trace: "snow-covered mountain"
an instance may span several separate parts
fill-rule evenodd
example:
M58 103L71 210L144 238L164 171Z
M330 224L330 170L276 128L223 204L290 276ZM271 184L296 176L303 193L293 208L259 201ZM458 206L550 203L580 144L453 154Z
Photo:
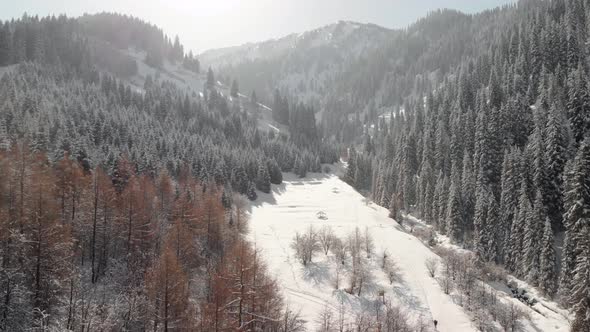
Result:
M257 43L251 43L240 46L208 51L198 56L204 66L210 66L224 75L237 78L243 90L255 90L261 96L271 96L275 89L279 89L294 98L312 104L320 111L325 101L326 92L332 88L336 79L352 65L361 61L368 61L369 56L389 41L396 32L373 24L364 24L346 21L340 22L307 32L289 35L283 38Z
M289 57L296 53L312 53L319 49L326 51L330 49L341 51L343 56L354 55L358 56L365 51L375 48L389 36L394 31L372 24L365 24L348 21L341 21L330 25L302 33L294 33L282 38L269 40L257 43L248 43L243 45L205 51L198 57L205 66L220 67L231 65L238 65L247 61L266 60Z

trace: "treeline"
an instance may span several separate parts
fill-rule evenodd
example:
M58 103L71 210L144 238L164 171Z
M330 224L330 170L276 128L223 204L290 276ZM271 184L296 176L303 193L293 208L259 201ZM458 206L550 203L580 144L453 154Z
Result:
M0 140L6 147L21 139L28 139L34 151L46 151L51 160L57 160L66 151L86 169L102 166L110 176L117 171L118 161L122 155L127 155L138 173L154 174L164 167L175 177L179 175L182 165L189 164L194 175L204 182L214 182L225 187L227 192L236 191L256 199L256 188L269 193L271 183L282 183L280 172L296 170L303 177L307 171L321 172L321 163L332 163L339 157L336 150L319 141L302 149L289 138L259 131L256 127L256 120L235 103L230 103L214 90L208 90L203 97L188 95L170 83L147 78L143 93L111 76L94 71L82 76L52 66L44 68L30 64L18 67L0 80L0 94L2 98L0 113Z
M248 330L295 331L284 327L298 320L297 315L286 311L274 280L269 275L255 250L241 237L248 227L245 201L239 196L223 196L223 187L201 182L191 175L190 166L186 165L176 181L164 170L153 175L137 174L128 160L120 159L118 173L112 177L99 167L87 170L66 154L52 165L43 153L35 153L22 143L0 154L0 331L42 330L47 331L109 330L197 331Z
M556 296L577 314L572 329L579 331L589 329L590 253L588 214L590 210L589 173L590 100L587 61L590 19L590 6L583 0L559 0L554 1L521 1L517 6L479 16L490 20L482 29L510 20L491 35L479 36L480 51L467 52L433 90L420 83L421 77L416 78L412 92L398 112L392 112L390 123L382 119L376 122L373 134L367 131L364 149L351 154L347 180L360 189L371 190L373 198L381 205L390 207L394 216L401 210L416 214L456 242L474 250L481 260L503 264L512 273L539 287L547 296ZM557 262L556 247L563 247L562 262ZM566 236L563 244L557 240L564 231Z

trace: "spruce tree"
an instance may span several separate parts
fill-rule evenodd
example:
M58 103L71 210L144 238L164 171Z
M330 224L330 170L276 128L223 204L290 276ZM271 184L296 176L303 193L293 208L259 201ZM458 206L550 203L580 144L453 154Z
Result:
M488 212L490 196L487 188L482 186L478 190L476 198L476 203L474 219L474 250L477 256L484 261L488 261L491 259L488 255L488 245L491 238L488 232L489 228L487 224L488 220Z
M525 270L527 273L527 279L533 284L537 285L540 271L539 270L539 266L541 246L540 240L542 237L542 226L546 218L545 209L543 203L543 198L541 193L538 189L535 199L533 207L529 212L526 218L526 222L524 232L523 245L523 249L525 265Z
M249 182L247 192L246 194L249 200L251 201L255 201L257 198L256 188L253 182Z
M515 209L514 218L510 232L509 247L507 251L507 259L506 264L509 270L515 272L518 276L522 276L525 272L525 254L523 244L523 240L527 218L530 213L531 208L528 196L528 191L525 179L522 179L519 194L519 199L518 208Z
M461 242L463 239L463 215L461 199L461 194L459 188L459 184L457 184L453 181L449 189L448 206L446 210L446 233L453 241L457 242Z
M238 98L239 92L239 88L238 83L236 79L235 78L232 82L231 88L230 91L230 95L234 98Z
M576 316L576 324L589 326L590 308L590 266L590 189L590 138L588 138L580 145L575 159L567 175L565 186L566 192L564 201L565 205L564 221L566 229L566 235L562 260L562 273L560 279L560 293L568 297L568 304L573 305Z
M547 295L552 296L556 290L556 255L554 247L554 237L550 220L547 218L544 224L543 231L543 236L541 242L539 282L539 286Z
M258 164L258 168L256 182L256 188L262 192L265 193L270 193L271 184L270 177L267 166L264 162L260 161Z
M547 180L545 191L545 200L550 218L554 227L562 228L563 207L562 190L563 185L562 176L566 160L567 144L564 134L566 130L562 120L562 115L558 110L556 104L553 104L549 113L546 131L545 144L545 160Z
M216 85L216 83L215 76L211 67L208 70L207 74L207 78L206 85L208 89L214 89Z

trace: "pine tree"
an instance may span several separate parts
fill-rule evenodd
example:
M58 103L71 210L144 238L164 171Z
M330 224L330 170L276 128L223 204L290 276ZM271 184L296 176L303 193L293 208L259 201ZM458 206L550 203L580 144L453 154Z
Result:
M262 192L265 193L270 193L271 185L271 179L266 164L262 162L259 162L258 170L257 174L256 183L256 188Z
M8 22L2 24L0 21L0 66L6 66L11 64L11 35L10 28Z
M525 232L525 226L527 222L527 217L530 213L531 207L528 195L528 191L526 181L522 179L519 194L519 199L518 208L515 209L514 218L510 232L509 245L507 252L506 264L509 270L510 270L521 276L526 273L525 268L525 255L523 239Z
M556 256L554 246L554 238L550 220L546 218L543 231L543 236L541 242L539 282L540 287L547 295L552 296L556 290Z
M489 261L488 252L488 244L490 240L490 234L488 234L488 211L490 196L489 189L482 187L478 189L474 219L474 250L478 257L484 261Z
M541 193L538 189L535 199L533 209L528 213L524 230L523 247L525 270L527 272L527 279L533 284L537 285L540 271L539 270L539 264L541 248L541 244L538 240L542 238L542 225L546 219L545 208L543 204L543 198Z
M564 221L566 228L566 235L562 260L562 270L560 280L560 293L568 297L567 302L573 306L576 314L575 326L590 326L590 304L588 300L590 296L590 247L589 243L590 235L589 223L590 217L590 139L586 139L580 146L572 166L567 176L565 187L566 188Z
M567 142L564 136L566 129L563 124L561 115L554 103L548 115L545 142L545 160L547 180L545 191L545 200L551 221L553 226L561 228L562 224L563 209L562 188L563 184L562 177L566 159Z
M518 185L517 178L519 174L518 163L517 150L513 151L506 151L505 154L503 166L500 202L500 206L498 234L498 244L500 259L503 262L507 262L510 254L508 246L510 237L510 233L515 217L515 211L518 206Z
M461 197L459 176L457 175L455 164L452 168L455 174L452 178L450 187L446 212L446 232L451 239L456 242L462 242L463 238L464 224L463 220L464 212Z
M214 74L212 68L209 68L207 74L207 78L206 85L208 89L214 89L216 85L215 75Z
M487 249L486 256L488 260L497 263L500 261L500 251L498 238L499 238L501 229L499 228L500 222L500 215L499 204L495 196L489 190L488 199L487 216L485 225L486 225L485 231L487 238Z
M249 200L254 201L257 199L256 187L255 186L253 182L249 182L247 192L246 194Z
M475 186L476 188L475 175L473 171L473 166L471 156L465 150L463 161L463 167L461 183L461 190L464 214L463 215L464 223L465 227L465 231L470 232L473 230L473 222L476 199Z
M231 88L230 91L230 95L235 98L238 98L239 90L238 84L237 80L234 79L232 82Z
M590 123L590 95L588 91L588 83L586 79L587 75L581 63L576 70L569 75L568 82L568 91L567 114L573 134L574 141L578 144L583 140L588 130Z
M437 210L436 221L435 225L437 225L439 230L442 234L447 234L447 223L445 222L447 217L447 208L449 200L449 181L447 177L442 177L440 183L439 194L437 198Z

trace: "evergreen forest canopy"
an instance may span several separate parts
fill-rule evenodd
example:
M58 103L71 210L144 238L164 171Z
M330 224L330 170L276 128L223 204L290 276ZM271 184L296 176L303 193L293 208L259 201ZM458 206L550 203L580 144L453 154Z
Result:
M360 190L370 190L375 201L391 210L392 216L399 216L400 210L416 214L457 243L474 250L482 261L500 263L511 272L538 287L549 296L554 296L576 313L572 331L586 331L590 325L590 236L590 166L590 100L588 80L590 41L590 7L587 2L578 0L555 0L551 1L521 1L516 5L470 16L448 11L434 13L399 35L415 47L384 48L385 64L396 58L409 69L393 69L400 74L383 81L399 102L397 111L391 113L388 119L369 114L364 126L356 120L364 141L351 153L346 180ZM367 66L364 78L372 77L371 70L380 66ZM562 249L560 261L556 254L555 247Z
M214 72L210 69L203 97L187 93L170 82L149 76L140 90L124 80L140 73L135 60L119 50L133 47L146 53L145 63L156 68L173 62L200 73L200 61L155 27L134 18L113 14L102 14L75 19L27 17L3 23L0 30L0 65L8 67L0 82L0 132L1 158L0 238L3 267L0 282L0 318L0 329L11 330L32 327L77 329L81 326L118 330L179 328L201 322L202 326L266 328L260 316L282 319L297 327L298 318L281 305L272 279L260 268L260 284L248 282L264 298L252 297L214 316L229 295L220 273L262 264L251 249L240 240L243 204L233 191L256 200L256 189L270 193L270 184L282 182L281 171L293 171L301 176L339 158L335 143L350 145L346 182L391 210L391 216L401 221L401 211L418 216L458 244L474 251L482 262L497 263L573 311L572 331L590 330L590 56L590 5L584 0L521 0L516 4L472 15L449 10L436 11L406 29L388 32L385 42L329 68L325 78L293 89L279 87L281 77L294 70L307 70L319 53L275 59L260 59L218 69L221 77L235 77L231 95L238 96L238 84L254 93L247 107L217 91ZM255 117L245 108L258 108L256 91L261 100L273 100L273 120L289 127L290 135L258 130ZM321 93L322 99L313 103L322 116L316 125L314 108L299 102L302 90ZM166 280L174 280L172 311L161 312ZM195 245L193 260L181 255L187 244ZM270 307L259 305L266 300L276 304ZM98 296L117 293L119 297Z
M251 110L261 107L256 103L246 105L239 99L227 98L218 90L211 70L203 94L188 93L169 81L147 75L143 88L129 83L128 77L142 75L136 60L125 52L129 47L145 53L145 64L164 71L166 64L181 66L199 75L199 62L190 52L187 56L177 38L173 42L157 28L135 18L107 13L73 19L64 16L41 18L26 16L0 24L0 64L3 74L0 80L0 260L0 331L37 330L174 330L248 328L278 328L278 321L301 325L298 316L283 306L281 296L255 251L241 236L247 229L246 203L235 192L255 201L258 191L270 193L271 183L281 184L283 171L293 171L303 177L309 171L320 172L321 163L332 163L338 159L337 149L324 143L314 127L293 131L292 135L261 131ZM249 287L242 287L241 303L220 307L233 300L235 282L226 278L233 274ZM247 266L253 271L246 274L238 273Z

